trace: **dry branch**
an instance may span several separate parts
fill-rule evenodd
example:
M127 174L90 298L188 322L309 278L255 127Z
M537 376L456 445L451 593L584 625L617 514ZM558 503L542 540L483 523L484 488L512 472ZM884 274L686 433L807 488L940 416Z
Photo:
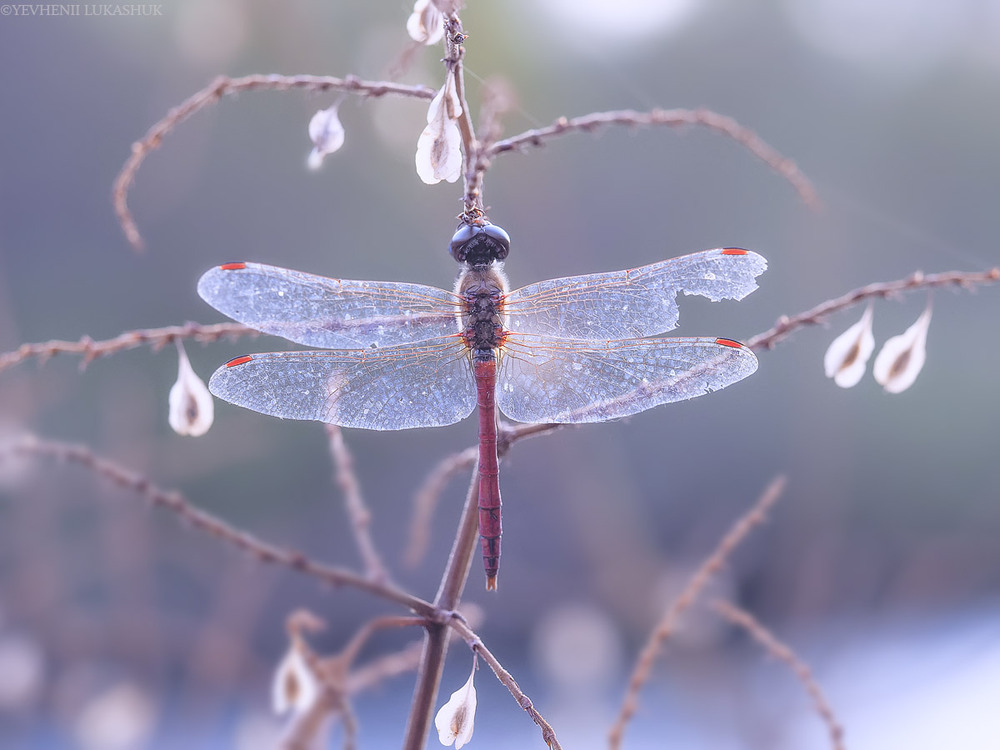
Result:
M754 132L731 118L706 109L655 109L650 111L620 110L593 113L570 119L562 117L549 126L535 129L498 141L480 154L474 165L475 182L481 183L483 176L497 155L511 151L521 151L531 147L539 147L555 137L574 132L591 132L607 126L620 125L636 127L667 126L671 127L694 126L704 127L735 140L790 183L808 206L817 207L819 203L815 189L793 161L783 155L764 141Z
M335 469L335 478L344 495L345 506L351 525L352 531L369 578L380 583L388 582L390 577L370 534L371 514L364 500L354 468L353 458L344 440L341 428L335 425L325 424L331 455Z
M806 311L790 317L782 316L772 328L749 339L745 345L754 350L769 349L799 328L820 324L831 314L871 298L888 298L916 290L947 286L953 286L970 291L976 286L1000 282L1000 268L994 268L986 271L976 272L964 272L954 271L928 275L917 272L906 278L897 281L873 283L853 290L840 297L828 300Z
M155 351L177 340L190 339L203 343L209 343L224 339L247 335L258 336L259 332L238 323L229 322L209 325L200 325L195 323L151 329L142 329L127 331L111 339L96 341L86 336L75 342L55 340L41 343L24 344L14 351L0 354L0 371L18 364L30 358L38 358L44 361L61 352L83 356L81 367L85 366L95 359L142 346L149 346Z
M551 750L561 750L561 747L551 726L535 708L531 700L521 689L513 677L500 663L484 644L478 635L459 618L454 618L449 624L466 642L472 650L486 661L500 682L507 688L518 704L532 719L541 730L543 739Z
M26 438L0 448L0 461L13 456L39 457L77 464L117 486L140 495L154 505L171 511L191 526L250 554L262 562L283 565L312 576L334 587L349 585L405 607L426 618L433 620L439 619L439 610L428 602L405 592L389 584L379 583L346 569L323 564L315 561L300 552L271 545L192 505L177 492L160 489L148 478L98 456L85 446Z
M736 522L710 555L696 570L679 596L671 602L660 621L650 635L634 667L618 717L609 733L609 745L614 750L620 748L627 725L638 709L638 694L649 678L653 667L669 637L673 634L682 614L694 604L714 575L720 571L736 548L754 528L765 520L767 512L779 499L787 482L782 475L772 481L749 511Z
M756 619L753 615L730 603L721 600L714 603L715 610L730 622L746 630L767 652L790 668L811 698L818 714L827 727L834 750L844 750L843 738L844 730L834 713L808 665L803 662L791 648L781 642Z
M460 472L474 465L478 456L479 446L473 445L460 452L445 457L434 467L414 496L414 507L409 536L409 542L404 559L408 567L417 565L425 553L430 537L430 524L441 494L451 479ZM561 426L557 424L515 424L501 423L498 427L498 457L503 458L515 443L525 438L543 434L553 431Z
M432 99L435 93L432 89L422 86L413 86L384 81L365 81L352 76L342 78L308 75L287 76L275 75L253 75L237 78L221 76L168 112L166 116L152 126L143 138L132 145L132 153L115 179L112 195L113 204L123 230L130 244L138 250L143 248L143 240L127 204L127 197L139 168L149 153L161 145L164 137L184 121L199 111L218 102L225 96L247 91L277 91L300 90L314 92L338 91L365 97L379 97L391 94L427 100Z

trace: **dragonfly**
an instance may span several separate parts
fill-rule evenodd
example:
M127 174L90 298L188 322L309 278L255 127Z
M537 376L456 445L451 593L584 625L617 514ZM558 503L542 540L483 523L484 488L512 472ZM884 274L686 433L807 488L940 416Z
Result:
M317 349L244 355L228 361L210 377L209 391L228 402L274 417L325 422L349 428L393 430L451 425L478 411L479 452L478 503L480 540L488 590L496 589L501 552L501 506L497 446L497 409L511 421L527 423L588 423L626 417L658 405L685 400L731 385L757 371L754 352L734 339L710 337L666 338L657 336L677 327L679 294L739 300L757 288L756 279L768 265L762 255L740 248L712 249L627 270L548 279L511 291L502 267L511 247L508 233L497 225L482 220L458 227L448 248L462 268L452 291L414 283L334 279L252 262L225 263L206 272L197 284L200 296L218 311L254 329Z

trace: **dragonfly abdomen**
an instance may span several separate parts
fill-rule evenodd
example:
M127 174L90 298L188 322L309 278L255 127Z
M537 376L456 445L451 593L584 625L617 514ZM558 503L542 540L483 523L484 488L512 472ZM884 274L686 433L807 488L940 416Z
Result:
M476 384L479 427L479 524L482 552L488 590L495 590L501 552L501 536L502 532L499 478L495 397L496 381L496 353L491 349L480 349L473 352L473 365Z

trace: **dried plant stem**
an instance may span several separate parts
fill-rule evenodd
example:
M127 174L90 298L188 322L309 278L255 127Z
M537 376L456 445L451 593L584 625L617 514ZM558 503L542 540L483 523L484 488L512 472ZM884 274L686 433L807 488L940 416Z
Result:
M146 477L130 471L115 463L97 456L85 446L27 438L0 448L0 461L10 456L29 456L53 459L80 465L113 484L142 496L154 505L170 510L191 526L249 553L262 562L283 565L312 576L332 586L352 586L381 598L401 605L430 620L440 620L439 611L434 605L386 583L379 583L346 569L318 563L299 552L278 547L265 542L244 531L235 528L218 518L191 505L179 493L158 488Z
M380 684L390 678L415 670L419 663L422 649L420 641L416 641L400 651L385 655L370 663L359 668L350 675L348 683L348 690L352 695Z
M357 730L357 723L350 701L352 690L351 676L356 658L373 633L380 629L419 626L427 624L424 618L389 616L377 618L364 624L339 653L326 657L316 656L304 638L302 630L319 630L325 624L309 612L300 610L289 616L287 628L294 646L303 654L323 688L320 697L305 713L294 718L281 744L285 750L304 750L321 745L321 736L333 720L339 717L343 723L345 735L344 748L354 747Z
M373 98L388 95L396 95L428 100L433 98L435 91L427 87L406 85L383 81L364 81L352 76L342 78L307 75L250 75L238 78L221 76L168 112L166 116L152 126L141 140L133 144L132 153L115 179L112 196L115 210L127 239L136 250L143 248L143 240L127 204L127 196L139 168L149 153L160 146L164 137L184 121L199 111L218 102L225 96L248 91L277 91L300 90L314 92L338 91Z
M466 96L463 62L465 51L463 44L466 38L459 15L454 11L449 14L445 23L445 43L446 51L445 62L448 67L449 74L455 77L456 93L463 109L457 123L462 136L465 169L464 176L463 216L477 216L484 210L480 191L471 191L470 187L473 174L473 166L477 163L480 150L480 145L476 138L470 110Z
M463 470L474 465L478 457L478 446L471 447L445 458L435 466L415 495L414 504L414 514L411 524L409 544L405 556L406 565L414 566L422 559L429 541L431 520L441 494L451 478ZM545 434L562 426L557 424L512 424L500 423L498 427L498 457L503 458L515 443L524 438Z
M561 750L561 747L551 726L534 707L532 701L520 688L510 673L506 670L489 650L475 632L459 619L455 619L450 625L467 643L491 668L498 679L508 690L523 710L527 712L537 726L541 729L543 739L551 750Z
M712 553L696 570L679 596L671 602L663 616L650 635L634 667L618 717L609 733L609 746L614 750L621 747L626 726L637 711L639 692L648 680L653 667L666 642L673 633L682 614L693 605L711 579L725 564L732 553L756 526L763 522L769 509L778 501L787 482L782 475L772 481L749 511L740 518L723 538Z
M478 512L478 459L474 463L465 503L453 546L434 603L439 612L444 613L458 609L472 563L479 535ZM438 691L447 649L446 637L441 626L435 623L427 626L420 668L412 702L404 744L404 750L418 750L424 746L424 740L429 730L435 699ZM502 425L498 430L498 455L502 457L517 440L555 430L559 425ZM547 731L556 742L552 730L537 713L511 677L487 650L484 654L497 676L503 683L505 674L509 681L504 683L522 706L543 729L543 735ZM460 619L454 617L448 624L453 628L464 627ZM557 742L550 747L559 747Z
M335 469L335 478L343 493L346 510L351 523L351 527L368 577L374 581L384 583L391 579L370 534L371 514L364 500L354 468L353 458L344 440L341 428L335 425L326 424L325 428Z
M151 346L155 351L176 340L189 339L204 343L242 336L259 336L259 332L241 324L231 322L206 325L192 323L176 326L126 331L111 339L96 341L87 336L75 341L53 341L24 344L17 349L0 355L0 372L33 357L45 360L59 353L82 355L84 365L98 358L143 346ZM985 271L973 272L951 271L927 275L917 272L904 279L876 283L857 288L839 297L827 300L806 311L790 316L782 316L771 329L756 335L744 343L753 350L769 349L800 328L820 324L830 315L871 298L888 298L904 293L924 289L949 286L970 290L978 286L1000 282L1000 268L993 268ZM551 431L555 425L517 425L511 429L516 438ZM502 450L503 434L501 430L498 449Z
M487 150L502 137L501 116L509 111L511 105L512 97L507 85L503 82L498 80L484 82L481 91L482 100L480 108L478 135L481 151Z
M965 272L953 271L927 275L917 272L904 279L870 284L851 291L840 297L828 300L806 311L790 317L784 316L779 319L774 327L749 339L745 345L754 350L769 349L798 329L821 323L831 314L866 300L877 297L888 298L907 292L945 286L952 286L971 291L975 286L996 283L1000 280L1000 267L980 272Z
M180 339L191 339L203 343L215 342L221 339L249 335L258 336L259 332L238 323L223 323L208 325L188 323L183 325L127 331L109 340L96 341L86 336L75 342L55 340L41 343L25 344L13 351L0 354L0 371L18 364L30 358L38 358L44 361L59 353L83 355L82 367L95 359L142 346L150 346L154 351Z
M421 662L415 687L403 746L404 750L420 750L424 745L431 723L435 700L439 689L447 648L447 634L445 626L440 624L430 624L426 629ZM479 534L478 521L478 462L476 462L454 543L434 603L439 611L453 611L458 608L471 565Z
M293 720L283 740L283 747L287 750L298 748L314 748L324 744L322 736L332 722L339 718L343 721L345 730L345 747L351 746L357 731L356 721L350 700L355 694L383 683L389 678L412 671L420 664L421 642L413 643L401 650L378 658L366 665L356 669L354 663L373 633L381 629L421 626L427 626L428 620L417 617L386 616L367 622L360 628L339 653L326 657L315 654L304 638L304 631L317 631L323 629L325 623L307 610L298 610L288 617L287 623L290 639L304 656L323 687L321 696L306 713ZM449 629L448 637L459 637L457 630Z
M713 606L719 614L735 625L744 629L771 655L788 666L799 680L811 698L818 714L827 727L834 750L844 750L843 736L844 730L834 713L808 665L803 662L791 648L781 642L750 613L728 602L719 600Z
M562 117L549 126L532 130L498 141L482 152L474 165L474 184L479 184L495 156L506 152L541 146L554 137L576 132L590 132L612 125L623 125L633 127L665 126L676 127L692 125L705 127L733 139L769 166L792 185L806 204L816 208L819 204L815 189L793 161L783 155L764 141L755 133L731 118L706 109L655 109L650 111L620 110L594 113L570 119Z
M430 527L433 514L442 493L450 480L459 473L474 465L478 456L478 446L472 446L462 451L446 457L435 466L415 495L413 512L407 549L404 558L405 565L415 567L424 557L430 540Z

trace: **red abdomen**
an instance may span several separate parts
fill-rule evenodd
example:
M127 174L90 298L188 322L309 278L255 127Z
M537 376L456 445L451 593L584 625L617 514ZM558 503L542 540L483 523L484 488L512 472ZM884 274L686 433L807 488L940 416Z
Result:
M497 436L495 401L496 375L496 357L493 350L476 350L473 363L478 396L477 400L479 427L479 526L483 558L488 590L495 590L501 552L501 500L498 475Z

